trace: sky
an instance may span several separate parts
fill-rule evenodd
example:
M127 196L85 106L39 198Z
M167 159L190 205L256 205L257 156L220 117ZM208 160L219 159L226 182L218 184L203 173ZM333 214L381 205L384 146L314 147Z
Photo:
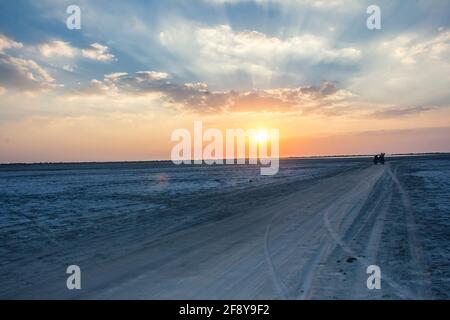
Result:
M240 0L142 1L133 0L59 1L52 0L32 1L0 1L0 162L116 161L169 159L172 147L171 132L179 128L192 129L195 120L202 120L206 128L232 129L275 128L280 130L280 156L429 152L450 152L450 0L388 0L384 1L330 0ZM369 30L366 25L368 5L377 4L381 10L381 30ZM81 30L69 30L66 25L68 5L78 5L81 9Z

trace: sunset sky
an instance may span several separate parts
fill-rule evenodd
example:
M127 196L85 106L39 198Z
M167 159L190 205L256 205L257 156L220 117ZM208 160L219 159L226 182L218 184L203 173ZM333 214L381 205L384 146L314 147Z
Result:
M425 152L450 151L450 0L421 1L291 0L108 1L42 1L0 1L0 162L149 160L170 158L171 132L178 128L192 129L194 120L202 120L207 128L279 128L281 156ZM367 8L372 3L381 7L382 30L367 30ZM66 8L72 4L81 6L81 30L68 30Z

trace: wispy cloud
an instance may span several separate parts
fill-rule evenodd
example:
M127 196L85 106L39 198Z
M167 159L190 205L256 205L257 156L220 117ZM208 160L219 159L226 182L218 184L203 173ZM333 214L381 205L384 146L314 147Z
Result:
M109 62L117 60L114 55L109 52L109 48L107 46L97 43L92 43L88 49L82 49L82 55L83 57L102 62Z
M73 46L68 42L56 40L41 43L35 46L27 46L10 38L3 34L0 34L0 83L4 87L16 90L32 91L41 90L46 90L64 86L61 84L57 84L55 78L34 58L23 57L32 52L38 52L46 61L48 65L53 66L60 65L60 68L66 71L73 72L74 70L73 64L75 59L84 58L102 62L109 62L117 60L114 55L110 53L108 47L97 43L91 44L87 49L80 49Z
M59 41L52 41L50 42L44 43L39 45L38 48L40 52L43 56L47 58L55 56L58 56L72 58L77 54L77 49L71 46L69 42Z
M5 52L11 49L22 49L24 45L9 38L4 35L0 35L0 85L5 88L20 89L18 90L30 91L50 89L56 87L55 80L45 69L32 59L27 59L13 56Z
M370 115L375 118L390 118L403 117L415 115L419 113L421 113L434 110L437 108L436 107L428 106L419 106L415 107L401 108L396 107L392 107L374 112Z
M22 48L23 46L23 44L19 42L17 42L9 38L2 34L0 34L0 53L3 53L4 51L5 50L15 48Z
M49 58L56 57L75 58L82 57L102 62L108 62L117 61L116 57L111 53L108 46L97 43L93 43L87 48L80 49L73 46L68 42L58 40L54 40L38 45L38 50L44 57Z

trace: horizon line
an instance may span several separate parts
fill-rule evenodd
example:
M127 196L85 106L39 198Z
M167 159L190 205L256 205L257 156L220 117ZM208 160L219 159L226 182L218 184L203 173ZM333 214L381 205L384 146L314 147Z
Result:
M50 161L28 162L0 162L0 166L9 165L32 165L55 164L97 164L120 163L133 163L156 162L173 162L169 159L161 159L159 160L117 160L95 161ZM338 158L367 157L371 157L376 154L337 154L335 155L323 155L301 156L289 156L279 157L280 160L285 159L307 159L330 158ZM422 152L400 153L387 153L386 156L410 156L433 155L441 155L450 154L450 151L438 151L434 152ZM202 159L202 161L209 160L215 160L213 159ZM225 158L220 160L226 161L229 158ZM232 160L237 160L242 158L235 158ZM189 161L193 161L196 159L192 159ZM246 161L249 158L245 158Z

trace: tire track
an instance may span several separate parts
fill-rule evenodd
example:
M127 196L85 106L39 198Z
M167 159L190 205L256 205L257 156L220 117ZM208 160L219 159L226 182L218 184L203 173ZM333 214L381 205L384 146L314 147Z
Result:
M408 242L409 253L414 261L411 265L416 268L416 278L419 274L422 275L426 275L423 256L421 247L419 242L417 238L417 226L415 220L411 203L407 192L399 180L396 174L396 169L393 173L390 167L389 167L387 172L392 179L397 188L400 193L401 199L402 204L404 208L406 221L406 227ZM419 298L423 299L427 294L424 283L420 284L418 292ZM426 281L428 284L428 278Z
M265 229L264 240L264 250L265 258L269 273L270 278L276 291L280 298L285 299L292 299L297 297L297 295L291 291L283 281L275 267L272 253L270 251L269 241L271 229L274 227L274 222L284 214L290 214L286 213L286 209L291 209L288 207L283 207L277 210L279 211L273 215ZM320 226L320 219L309 218L296 226L301 230L313 230ZM334 176L330 179L339 179L349 173L345 171ZM309 271L305 273L308 275L306 282L310 282L312 280L308 277L313 277L314 272ZM319 247L320 252L322 252L323 244L320 242ZM299 238L305 238L306 234L299 232L303 235ZM315 262L317 260L317 256L312 258ZM323 185L321 181L320 183L314 187ZM332 203L333 199L328 202ZM308 191L312 191L310 187ZM295 239L298 241L301 239Z
M369 212L357 231L351 238L364 238L364 230L371 228L367 231L369 235L363 253L363 257L367 257L367 261L372 261L372 264L379 264L378 259L380 246L382 238L382 234L384 227L389 206L392 200L392 194L391 190L393 182L389 176L383 177L382 183L385 184L381 192L376 193L376 201L372 208L369 209ZM357 279L353 285L351 297L359 299L365 297L370 299L370 296L360 294L361 284L359 280L367 277L366 270L361 269L357 274L355 278Z
M264 238L264 250L266 262L269 270L269 274L276 289L281 298L285 299L289 299L289 291L284 283L279 277L277 272L276 272L270 252L268 243L269 241L269 233L273 222L280 214L275 214L272 218L266 228Z
M354 250L341 238L338 231L333 228L330 221L330 212L332 208L328 208L325 212L323 216L325 225L329 233L336 243L341 247L343 251L355 258L357 262L361 264L365 269L371 264L365 258L358 256ZM387 275L383 274L382 280L395 290L398 296L404 299L419 299L416 295L408 289L400 285ZM341 204L349 199L354 198L358 193L349 192L349 194L340 199L339 203L335 206L337 207ZM375 184L378 179L371 184L367 183L367 191L371 190ZM391 168L389 168L385 171L389 172Z

